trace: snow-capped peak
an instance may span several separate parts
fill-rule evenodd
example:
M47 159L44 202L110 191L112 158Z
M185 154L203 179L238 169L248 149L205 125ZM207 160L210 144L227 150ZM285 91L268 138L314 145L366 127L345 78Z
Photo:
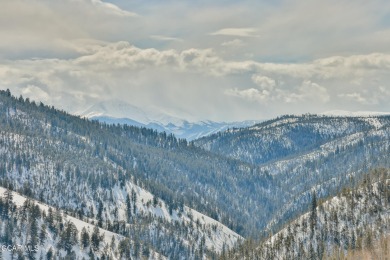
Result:
M121 100L117 99L108 100L99 102L93 105L87 109L76 114L85 117L90 118L107 117L121 119L128 118L126 119L131 119L145 125L152 123L155 123L161 125L166 125L170 123L177 125L182 125L186 120L181 119L166 113L161 112L161 110L157 108L150 108L142 109L138 107Z
M215 122L207 120L197 122L190 119L190 115L186 116L187 119L183 119L175 116L159 108L155 107L140 108L121 100L108 100L106 101L102 101L77 114L80 116L98 120L106 123L125 124L151 128L161 132L163 131L174 134L180 138L184 138L188 140L192 140L221 131L225 130L232 127L243 127L255 124L258 121L249 121L228 123L222 122Z

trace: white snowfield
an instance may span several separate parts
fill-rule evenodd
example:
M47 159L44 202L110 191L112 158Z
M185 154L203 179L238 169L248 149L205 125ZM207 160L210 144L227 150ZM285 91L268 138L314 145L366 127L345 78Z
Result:
M119 213L122 219L125 219L125 210L126 206L125 204L127 192L134 190L137 195L137 211L145 213L149 213L156 217L162 218L169 222L175 221L184 222L188 224L192 223L193 226L205 235L206 245L209 249L218 252L222 252L224 245L226 249L231 248L244 238L242 237L227 227L216 220L209 217L197 211L186 206L184 206L184 210L181 215L174 209L171 216L169 213L168 207L164 201L158 199L159 203L156 207L152 205L147 206L147 203L153 201L154 195L139 186L129 182L123 190L117 187L113 190L113 195L120 205ZM203 226L205 228L206 232L201 231Z

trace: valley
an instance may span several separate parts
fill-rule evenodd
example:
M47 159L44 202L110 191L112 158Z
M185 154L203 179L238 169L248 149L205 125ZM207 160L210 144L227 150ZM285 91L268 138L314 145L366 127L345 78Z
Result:
M47 231L49 239L43 242L37 256L51 251L62 257L84 257L92 255L99 258L120 259L125 255L136 258L199 259L211 259L241 256L240 248L250 248L250 252L268 257L273 254L288 258L287 251L278 251L274 243L265 242L266 249L256 250L249 241L266 241L270 234L283 234L287 224L306 218L312 204L314 193L319 202L340 194L340 190L353 190L367 178L367 173L374 169L389 168L390 116L338 117L319 115L285 116L242 128L234 128L191 141L177 138L173 135L142 127L127 125L112 125L74 116L45 105L14 97L6 90L0 94L1 123L0 142L0 180L4 203L8 209L2 220L3 241L14 244L35 240L30 231L25 233L21 227L27 224L19 220L24 202L37 205L41 212L36 219L37 224L48 226L45 216L49 207L67 221L58 222L58 231ZM81 245L80 240L65 249L58 234L66 231L66 224L79 238L84 227L92 232L95 226L104 235L98 249ZM344 245L344 241L316 251L316 256L331 255L334 249ZM306 228L288 235L306 241L304 237L311 234ZM387 234L387 226L381 226L381 233L373 233L373 241ZM382 175L374 174L377 183L387 180L386 170L381 170ZM294 249L294 253L309 254L309 243L304 242L304 249ZM10 216L15 219L15 229L7 231ZM378 206L385 213L388 201L382 200ZM6 193L14 192L14 200L7 201ZM384 185L379 192L387 192L388 186ZM356 228L368 228L364 222ZM389 216L385 214L379 218L386 220ZM356 240L360 233L354 229ZM344 224L346 228L354 225Z

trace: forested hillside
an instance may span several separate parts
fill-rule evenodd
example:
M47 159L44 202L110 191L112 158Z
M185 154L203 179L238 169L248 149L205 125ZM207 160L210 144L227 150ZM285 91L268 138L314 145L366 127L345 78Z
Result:
M364 117L333 117L309 115L301 116L286 116L258 124L249 128L235 129L200 139L195 141L195 145L202 147L214 153L236 159L251 162L257 165L260 172L271 174L275 184L283 193L277 193L279 201L274 203L282 206L273 215L267 226L269 230L276 231L286 220L295 218L297 214L302 213L310 202L310 192L314 188L320 198L333 195L343 188L351 185L350 181L351 177L358 182L361 178L361 174L377 167L390 167L390 161L390 120L390 116Z
M339 194L340 190L353 187L363 179L365 172L378 167L390 167L390 117L332 117L309 115L283 117L247 128L231 130L192 142L148 129L124 125L110 125L77 117L21 97L13 97L9 91L0 91L0 184L4 188L18 192L25 197L50 206L78 219L128 239L131 250L128 254L134 254L136 246L170 259L214 258L220 252L227 252L243 237L263 238L278 231L287 223L306 211L312 202L312 193L316 194L318 200ZM44 219L37 219L40 224L44 224ZM73 250L80 250L79 245L75 245Z
M285 225L282 230L259 243L248 241L236 249L222 254L222 259L346 259L388 259L390 255L389 241L390 235L390 169L377 169L364 176L362 182L351 188L344 189L335 197L324 200L318 200L315 192L312 193L310 209L307 213Z
M215 134L195 140L195 144L207 150L230 157L258 165L299 155L304 154L317 149L321 146L332 141L341 140L348 136L353 136L360 133L368 133L388 126L390 120L390 116L356 117L338 117L315 115L308 115L299 116L288 115L260 123L250 127L244 128L237 128Z
M177 155L182 146L187 149L186 141L145 129L109 126L75 117L40 104L36 104L27 100L13 98L10 93L2 91L0 97L0 120L1 124L0 141L0 178L1 186L19 192L25 196L65 211L81 220L90 222L107 230L129 238L131 253L137 243L164 256L175 259L185 259L194 257L211 256L225 248L232 247L241 237L217 221L209 218L188 207L195 206L204 212L214 213L214 218L218 218L216 211L217 207L203 202L200 196L195 196L196 189L193 193L179 193L180 188L187 188L190 184L185 175L179 178L179 169L169 161L170 157Z

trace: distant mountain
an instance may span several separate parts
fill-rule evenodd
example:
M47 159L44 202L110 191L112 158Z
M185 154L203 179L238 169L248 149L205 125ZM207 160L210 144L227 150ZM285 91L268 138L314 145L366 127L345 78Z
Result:
M336 116L314 115L308 115L298 116L292 115L290 116L284 116L270 120L248 127L236 129L232 129L195 140L195 145L207 150L232 158L258 165L287 158L295 157L310 152L319 148L323 145L337 139L341 145L341 140L359 133L388 127L390 116L372 116L350 117Z
M121 100L116 99L114 100L108 100L99 102L93 105L84 111L79 112L75 113L83 117L92 118L99 118L103 117L119 119L130 119L139 123L139 124L146 125L155 123L157 124L166 125L170 123L177 125L183 124L185 120L176 117L159 111L157 110L159 109L145 108L142 109L126 102Z
M144 127L153 129L159 132L165 132L168 134L173 134L177 137L186 139L190 141L201 137L209 135L232 128L249 126L259 122L254 120L249 120L241 122L234 122L228 123L224 122L204 121L194 122L186 120L164 113L159 112L154 109L142 109L119 100L109 100L100 102L81 112L77 113L78 115L110 124L125 124L140 127Z

